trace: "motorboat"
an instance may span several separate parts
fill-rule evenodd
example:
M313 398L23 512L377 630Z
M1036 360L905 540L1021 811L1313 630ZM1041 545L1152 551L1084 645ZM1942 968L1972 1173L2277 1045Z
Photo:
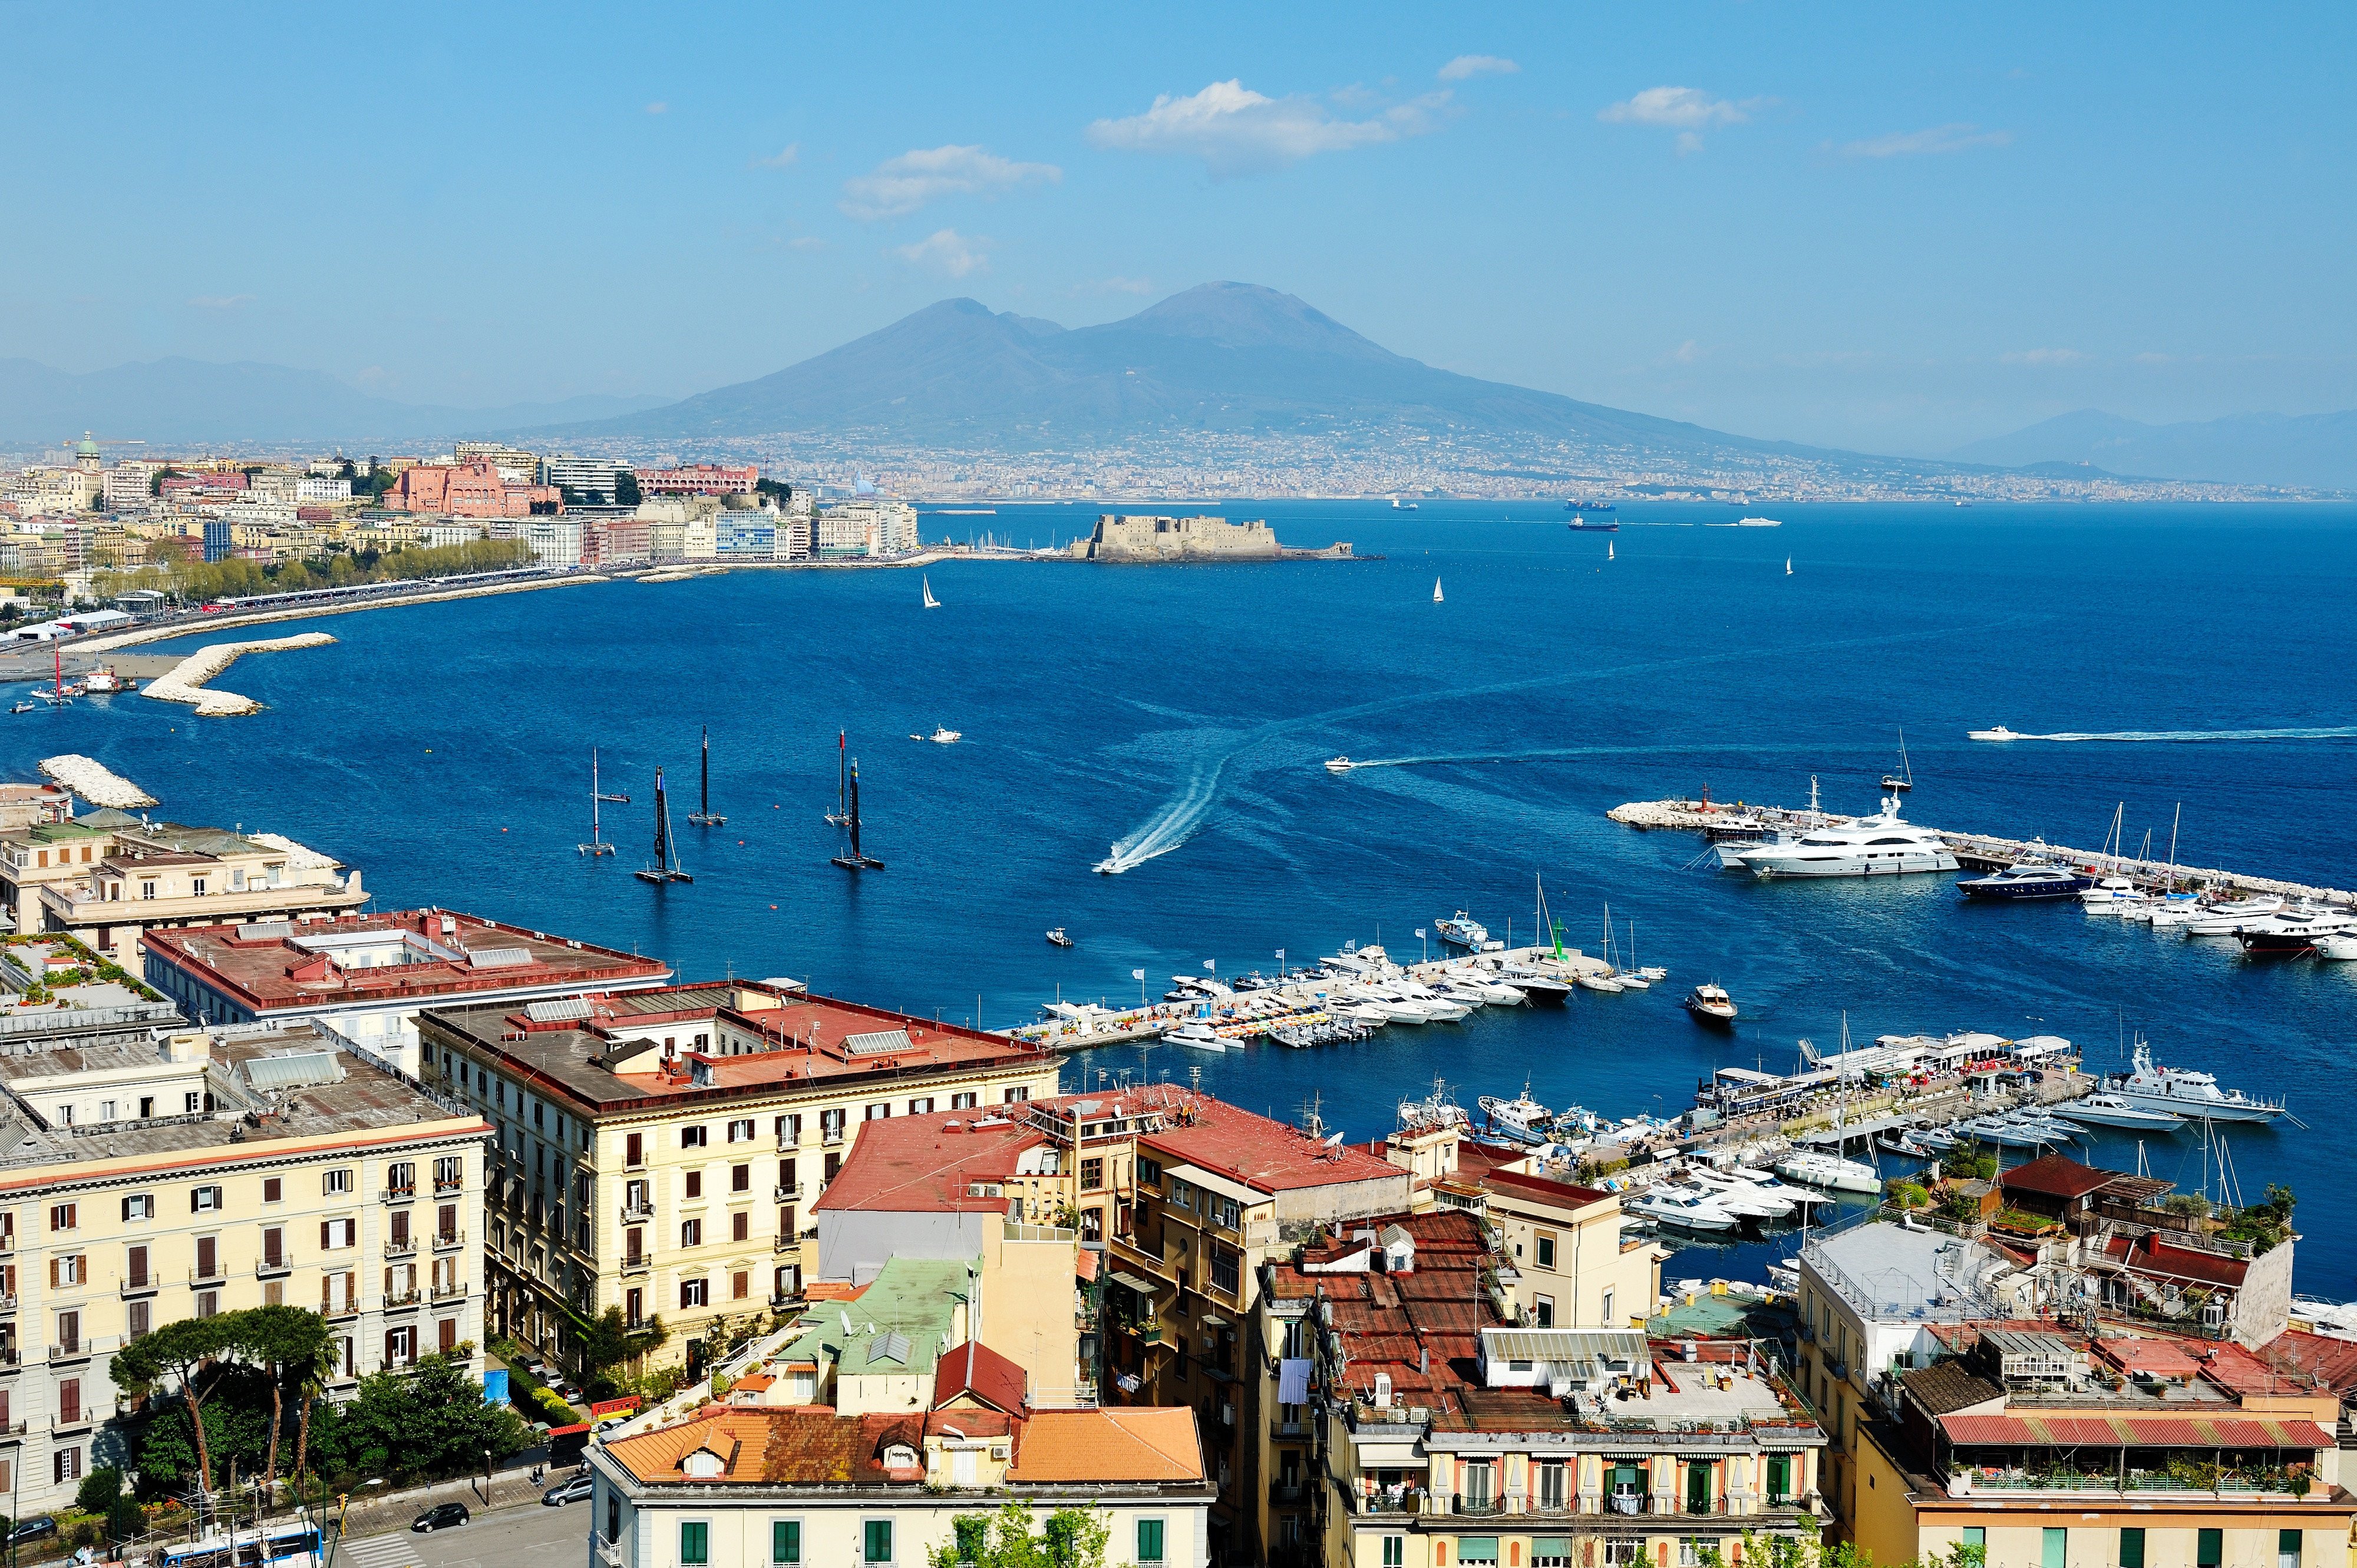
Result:
M1696 985L1684 1001L1684 1007L1700 1022L1723 1025L1731 1024L1738 1016L1737 1005L1724 988L1713 983L1705 983Z
M1623 1199L1623 1209L1668 1226L1694 1231L1722 1232L1737 1229L1740 1221L1711 1195L1699 1190L1663 1184Z
M2313 951L2321 939L2357 932L2357 918L2345 912L2303 906L2296 907L2244 923L2233 933L2247 955L2295 957Z
M2342 934L2321 937L2318 940L2315 950L2318 957L2324 960L2337 961L2357 961L2357 935Z
M2091 915L2121 915L2147 902L2147 897L2132 879L2118 875L2109 875L2083 889L2079 895L2083 908Z
M1522 1093L1512 1101L1488 1096L1480 1098L1477 1103L1491 1128L1520 1143L1536 1144L1546 1143L1555 1120L1553 1112L1530 1098L1527 1081Z
M1047 931L1046 940L1052 945L1061 948L1070 948L1075 945L1073 940L1067 935L1063 927L1057 927Z
M1198 1021L1182 1025L1166 1033L1164 1039L1169 1043L1213 1052L1225 1052L1234 1047L1218 1035L1210 1025Z
M1967 730L1967 738L1974 741L1986 742L2007 742L2025 737L2002 725L1989 729Z
M1627 988L1618 977L1605 971L1582 969L1576 973L1574 983L1580 988L1605 993L1618 993Z
M1437 1079L1432 1093L1421 1101L1404 1099L1397 1105L1397 1116L1402 1128L1411 1130L1432 1130L1451 1127L1464 1128L1469 1126L1471 1120L1464 1109L1448 1099L1446 1085Z
M1631 970L1615 970L1612 976L1624 990L1649 990L1653 982L1641 972Z
M1725 1174L1732 1178L1747 1182L1770 1196L1788 1200L1802 1208L1813 1208L1834 1204L1835 1200L1815 1190L1785 1183L1772 1172L1753 1166L1738 1165L1727 1167Z
M84 678L81 683L83 691L91 694L107 694L134 692L136 688L134 681L117 674L111 666L102 664L91 670Z
M1794 1199L1764 1189L1752 1183L1717 1173L1706 1166L1689 1165L1684 1174L1685 1182L1713 1197L1725 1210L1740 1218L1774 1220L1791 1218L1802 1207Z
M1881 1191L1881 1177L1872 1165L1819 1151L1793 1150L1779 1157L1772 1167L1777 1174L1793 1181L1834 1190L1872 1195Z
M1817 877L1954 871L1957 859L1937 832L1901 822L1897 796L1885 796L1878 814L1846 824L1813 827L1796 840L1772 841L1749 846L1720 845L1717 852L1723 864L1730 861L1762 877Z
M1347 772L1358 765L1346 756L1338 756L1327 760L1324 765L1329 772L1337 774Z
M2268 1122L2286 1113L2284 1102L2254 1098L2240 1090L2222 1091L2211 1073L2155 1066L2148 1044L2139 1036L2134 1047L2131 1072L2108 1079L2104 1090L2136 1108L2180 1114L2188 1119L2218 1122Z
M2071 1121L2112 1127L2174 1132L2185 1125L2185 1118L2173 1112L2143 1109L2115 1093L2097 1093L2056 1108L2056 1115Z
M2210 908L2194 894L2167 894L2152 906L2144 918L2155 930L2179 929L2197 920L2207 917Z
M1960 881L1956 886L1965 897L1998 899L2057 899L2079 896L2093 885L2091 877L2033 854L1995 874Z
M954 744L963 738L962 733L943 726L937 726L936 730L928 735L912 734L909 738L943 745Z
M1378 1027L1395 1021L1389 1008L1373 1003L1344 997L1328 1002L1327 1010L1330 1015L1345 1018L1354 1024L1370 1027Z
M1573 987L1573 983L1559 977L1524 969L1501 970L1499 978L1522 993L1525 998L1536 1004L1560 1005L1566 1002Z
M2042 1123L2026 1122L2007 1115L1987 1115L1955 1123L1954 1131L1974 1142L1996 1144L2012 1148L2034 1149L2074 1142L2080 1134L2077 1129Z
M11 714L20 714L36 711L40 704L32 701L21 701L12 704L10 710Z
M1454 1003L1465 1007L1470 1012L1490 1005L1490 998L1479 991L1447 977L1441 977L1425 988L1441 1000Z
M1420 1026L1431 1021L1435 1015L1420 1004L1373 987L1357 986L1347 989L1343 993L1346 997L1382 1011L1388 1022Z
M1523 991L1502 980L1491 978L1469 968L1460 969L1454 968L1441 971L1441 977L1449 983L1453 989L1477 993L1492 1004L1514 1005L1523 1004L1526 999Z
M1394 996L1426 1009L1430 1016L1439 1021L1455 1022L1466 1017L1473 1008L1465 1003L1447 998L1420 983L1411 980L1401 980L1387 988Z
M1435 931L1445 943L1478 951L1490 940L1488 929L1472 918L1466 910L1459 908L1453 916L1435 922Z
M2206 911L2185 922L2181 928L2186 936L2233 936L2243 926L2262 918L2274 915L2286 908L2282 897L2262 896L2212 904Z

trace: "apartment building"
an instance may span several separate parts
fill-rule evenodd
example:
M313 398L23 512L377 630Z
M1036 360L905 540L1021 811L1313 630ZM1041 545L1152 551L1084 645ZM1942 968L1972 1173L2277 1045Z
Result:
M270 1304L316 1307L331 1321L336 1352L327 1392L349 1396L361 1377L442 1351L483 1345L482 1277L473 1251L482 1234L484 1120L392 1076L312 1029L202 1031L0 1056L0 1115L7 1154L0 1159L0 1485L21 1517L68 1503L118 1410L110 1358L124 1342L167 1322Z
M77 818L0 835L0 897L7 898L20 930L65 932L122 969L136 973L144 967L142 939L148 930L241 922L266 922L358 909L369 900L360 872L283 836L145 821L119 811L104 809Z
M1110 1531L1104 1556L1129 1568L1209 1568L1205 1512L1210 1497L1190 1412L1183 1410L1058 1411L1011 1414L964 1403L903 1413L845 1414L826 1409L709 1408L673 1423L630 1431L592 1448L592 1557L597 1568L918 1568L954 1547L975 1552L1003 1507L1015 1502L1033 1509L1036 1531L1060 1509L1095 1509Z
M1468 1212L1445 1210L1378 1219L1349 1238L1322 1240L1266 1268L1268 1334L1283 1340L1287 1415L1300 1440L1271 1485L1285 1507L1271 1563L1326 1563L1335 1568L1663 1568L1741 1557L1740 1539L1813 1542L1827 1515L1817 1494L1816 1458L1826 1439L1802 1402L1775 1376L1770 1350L1749 1340L1650 1339L1641 1327L1523 1327L1507 1320L1516 1305L1498 1280L1511 1262L1495 1249L1499 1235Z
M650 497L698 495L718 497L755 492L760 473L757 465L734 466L697 464L640 471L637 478L643 495Z
M656 960L448 910L427 908L374 915L210 925L149 932L144 943L145 979L195 1018L214 1024L313 1022L417 1077L420 1068L415 1016L425 1007L492 1004L510 1006L534 1000L660 986L671 978L670 968Z
M658 1357L701 1366L705 1336L726 1321L798 1304L817 1259L810 1206L838 1176L866 1128L898 1117L1003 1109L1055 1093L1058 1058L1029 1045L851 1003L803 996L784 982L712 983L426 1012L418 1020L425 1078L489 1116L499 1132L489 1247L500 1328L549 1356L570 1358L573 1319L619 1306L634 1326L659 1316L669 1333Z
M2319 1358L2298 1343L2252 1351L2233 1343L2124 1330L2093 1337L2036 1321L1943 1330L1943 1359L1900 1372L1855 1430L1856 1467L1862 1478L1845 1508L1844 1532L1878 1562L1930 1561L1977 1548L1989 1568L2347 1568L2356 1502L2341 1474L2341 1403L2350 1391L2346 1354ZM2337 1380L2318 1374L2329 1363L2341 1368Z
M620 476L635 472L628 460L580 456L571 453L555 453L541 459L538 482L610 502L617 493Z

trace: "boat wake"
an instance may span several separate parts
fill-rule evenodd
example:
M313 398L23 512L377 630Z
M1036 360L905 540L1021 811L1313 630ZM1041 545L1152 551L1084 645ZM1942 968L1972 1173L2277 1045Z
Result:
M1092 868L1102 875L1119 875L1180 847L1202 823L1217 799L1221 776L1228 759L1222 757L1207 768L1199 766L1183 790L1144 825L1112 845L1109 855Z
M2014 740L2067 743L2188 743L2278 740L2311 740L2357 737L2357 726L2328 727L2185 731L2170 732L2131 732L2021 734L2009 737Z

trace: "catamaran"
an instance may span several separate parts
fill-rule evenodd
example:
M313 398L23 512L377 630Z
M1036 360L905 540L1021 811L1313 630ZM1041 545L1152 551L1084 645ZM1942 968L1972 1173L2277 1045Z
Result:
M706 827L725 825L726 817L711 811L709 797L709 739L707 727L702 736L700 786L700 810L688 817L692 824Z
M838 731L838 804L836 811L826 814L826 820L831 826L843 827L848 822L847 790L847 757L845 732Z
M832 864L851 871L885 868L885 863L865 854L861 845L861 822L859 805L859 789L856 759L851 759L848 765L848 790L845 823L851 842L847 853L832 858Z
M659 766L656 776L654 797L655 834L652 864L633 873L640 880L657 885L674 882L692 883L694 878L679 864L670 821L662 770Z

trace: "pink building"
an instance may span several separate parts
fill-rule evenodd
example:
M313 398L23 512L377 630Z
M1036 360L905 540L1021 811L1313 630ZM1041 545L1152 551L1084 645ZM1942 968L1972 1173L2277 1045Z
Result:
M759 477L758 466L748 465L741 467L696 465L640 472L637 477L642 494L649 496L699 494L719 496L753 492Z
M556 487L508 484L490 461L451 465L418 465L404 470L383 502L392 509L453 517L492 518L557 514L562 511L561 492Z
M645 560L651 555L651 523L631 518L595 519L583 529L582 564L591 566Z

